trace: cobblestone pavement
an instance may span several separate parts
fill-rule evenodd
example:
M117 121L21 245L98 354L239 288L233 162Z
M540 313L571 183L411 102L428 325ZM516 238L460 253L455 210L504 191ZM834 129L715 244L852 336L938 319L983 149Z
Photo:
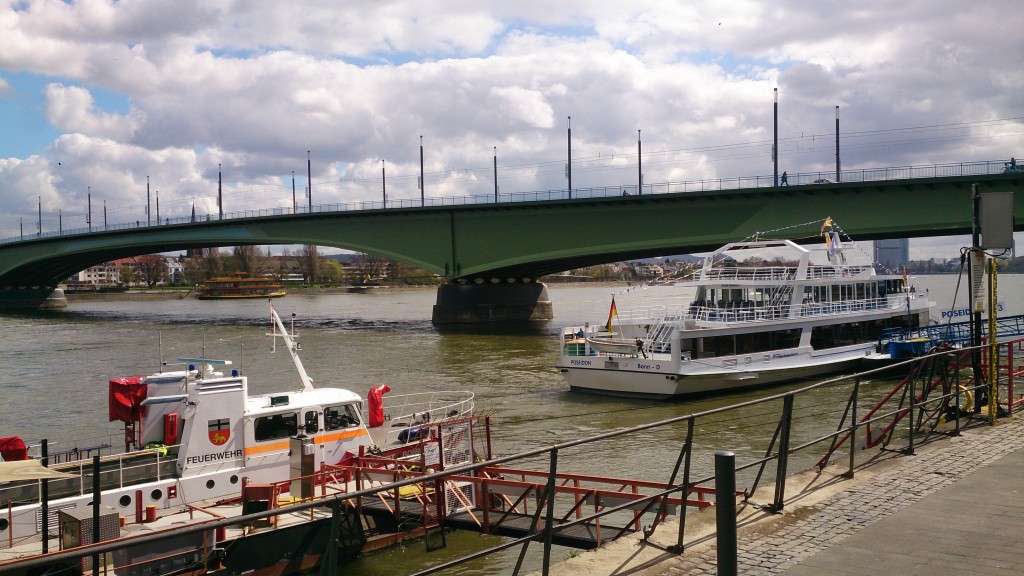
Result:
M915 456L906 456L900 464L881 473L867 482L859 484L825 499L817 506L820 510L801 520L759 536L741 533L738 542L738 573L747 576L782 574L799 563L845 540L853 534L990 464L1024 447L1024 418L1019 416L1013 419L1000 420L995 427L974 428L934 449L919 451ZM665 562L660 574L687 575L717 574L716 551L713 545L695 554L687 554ZM1020 486L1020 476L1011 479Z
M955 571L974 574L1022 573L977 564L1024 565L1024 484L1024 417L1000 419L995 427L977 421L959 437L937 436L908 456L897 452L859 452L855 480L842 479L843 464L834 465L822 473L810 471L787 478L787 504L782 514L771 514L754 503L770 501L772 488L741 506L738 533L738 573L744 576L778 575L799 576L823 574L846 575L901 573L907 576ZM675 542L678 526L674 519L659 527L649 544L636 537L624 538L551 567L552 576L601 575L627 576L682 575L717 575L713 510L688 516L685 552L681 556L665 550ZM927 497L931 498L920 506L911 506ZM978 539L992 550L979 548ZM942 490L955 484L957 489Z

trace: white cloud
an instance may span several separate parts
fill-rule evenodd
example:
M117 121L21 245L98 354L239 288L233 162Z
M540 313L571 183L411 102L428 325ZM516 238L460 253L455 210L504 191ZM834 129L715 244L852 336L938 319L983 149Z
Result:
M7 158L0 170L6 197L35 198L40 185L69 211L84 211L83 190L91 189L128 213L145 204L145 176L161 191L162 209L185 215L195 202L209 210L220 163L231 198L250 207L291 205L291 171L304 188L307 150L312 152L316 202L360 201L379 197L381 158L387 163L389 197L417 197L419 136L424 137L428 195L477 193L485 186L496 146L503 192L563 187L566 118L572 115L575 186L633 183L637 129L642 129L645 182L771 174L772 88L780 90L780 168L794 173L834 167L832 136L835 105L841 106L844 168L1007 158L1024 150L1024 72L1009 58L1021 48L1016 20L991 16L1019 12L1015 1L995 1L983 11L951 0L893 5L889 3L711 1L680 3L640 0L628 4L582 0L552 3L533 0L492 6L469 0L323 3L313 2L159 0L140 2L30 0L8 3L0 12L0 93L25 93L16 82L26 77L46 80L36 115L63 133L49 148ZM0 219L0 236L32 208L15 201ZM933 127L910 132L892 128Z
M54 125L62 130L73 133L77 132L94 136L130 141L136 128L144 119L140 113L134 111L126 117L115 113L103 113L96 110L93 99L88 91L80 87L51 84L46 88L46 101L47 119Z

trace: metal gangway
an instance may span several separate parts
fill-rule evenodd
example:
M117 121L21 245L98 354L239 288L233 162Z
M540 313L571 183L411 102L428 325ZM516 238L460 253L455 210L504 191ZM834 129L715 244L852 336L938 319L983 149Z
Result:
M971 320L959 322L952 322L944 324L934 324L913 329L908 331L900 328L893 329L884 335L890 340L911 340L921 338L958 345L969 345L971 340ZM996 319L996 336L998 341L1002 341L1017 338L1024 336L1024 315L1000 317ZM988 322L981 322L981 340L988 341Z

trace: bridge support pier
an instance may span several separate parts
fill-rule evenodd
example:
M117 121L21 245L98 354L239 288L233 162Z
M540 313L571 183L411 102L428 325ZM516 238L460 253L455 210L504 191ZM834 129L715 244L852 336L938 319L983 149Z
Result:
M538 282L529 283L518 283L446 284L438 288L436 302L433 308L432 319L433 324L458 324L516 321L553 320L553 310L545 284Z
M62 288L42 287L34 287L32 288L10 288L0 289L0 310L58 309L67 308L67 302Z

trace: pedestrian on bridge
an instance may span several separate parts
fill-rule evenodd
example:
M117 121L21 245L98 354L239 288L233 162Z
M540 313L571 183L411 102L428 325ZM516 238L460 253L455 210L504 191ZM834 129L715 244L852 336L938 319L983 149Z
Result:
M788 175L786 171L784 171L781 177L781 180L780 185L786 186L790 185L788 183Z

